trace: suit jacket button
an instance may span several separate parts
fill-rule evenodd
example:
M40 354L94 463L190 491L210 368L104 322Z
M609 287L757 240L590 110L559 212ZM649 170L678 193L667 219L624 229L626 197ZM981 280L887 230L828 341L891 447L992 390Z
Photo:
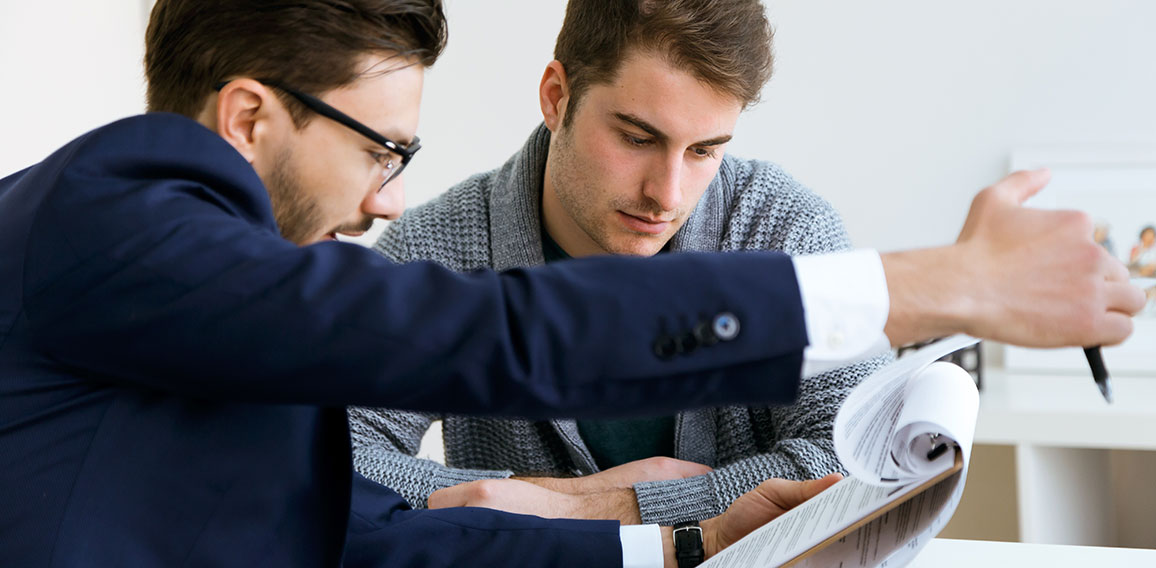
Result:
M740 329L740 323L737 317L733 314L729 312L724 312L717 315L712 322L712 331L717 338L722 341L729 341L734 339L738 336Z
M678 336L676 339L677 349L679 353L688 354L697 349L699 345L699 341L693 332L688 332Z
M662 359L669 359L678 353L678 345L674 337L667 335L662 335L654 342L653 347L655 355Z
M699 345L706 346L710 346L716 344L718 341L718 337L714 334L712 322L704 320L701 320L694 328L693 333L698 342Z

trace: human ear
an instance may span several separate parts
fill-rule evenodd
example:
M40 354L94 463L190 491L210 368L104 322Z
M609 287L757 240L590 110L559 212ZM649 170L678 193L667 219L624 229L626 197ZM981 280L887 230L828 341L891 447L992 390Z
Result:
M271 138L274 120L271 110L282 105L276 96L268 87L253 79L236 79L228 83L218 92L216 108L216 129L219 135L232 146L252 165L261 154L261 146Z
M540 103L545 124L553 133L562 125L569 99L570 90L565 70L561 62L554 60L547 65L540 83L539 91Z

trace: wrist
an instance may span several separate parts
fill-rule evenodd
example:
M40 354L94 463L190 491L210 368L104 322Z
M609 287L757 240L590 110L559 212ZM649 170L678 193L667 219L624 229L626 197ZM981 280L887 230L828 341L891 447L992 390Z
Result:
M705 562L703 530L697 521L678 523L672 529L675 553L679 568L694 568Z
M678 568L677 563L677 559L674 548L673 531L673 527L667 526L661 526L660 530L662 538L663 555L664 561L664 568Z
M717 531L717 525L719 517L715 517L699 522L702 528L703 548L705 554L705 558L709 559L721 551Z
M974 335L976 283L968 281L969 270L959 270L969 267L968 255L963 245L957 245L891 253L881 255L890 299L890 310L884 332L893 346L903 345L960 332Z
M712 548L708 548L708 531L706 527L708 521L701 523L681 523L678 528L666 526L660 527L660 531L662 538L664 568L682 568L682 566L696 566L712 556ZM680 566L679 555L683 556L684 565ZM710 542L718 542L711 537ZM711 543L710 547L716 546Z

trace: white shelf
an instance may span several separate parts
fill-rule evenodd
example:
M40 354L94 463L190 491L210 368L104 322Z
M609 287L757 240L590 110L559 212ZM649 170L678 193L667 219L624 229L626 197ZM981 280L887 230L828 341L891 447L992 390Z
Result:
M981 444L1025 444L1077 448L1156 450L1156 377L1113 377L1114 401L1112 405L1104 401L1090 376L1012 373L1001 371L988 371L984 376L975 442Z
M1114 404L1104 401L1089 374L1013 373L999 370L985 372L974 443L1014 447L1014 469L997 475L1014 475L1020 541L1039 544L1156 547L1156 541L1145 527L1156 526L1156 490L1150 482L1150 469L1156 458L1156 390L1156 377L1123 376L1113 378ZM969 476L969 489L982 494L985 484L1002 482L1006 479L977 479Z

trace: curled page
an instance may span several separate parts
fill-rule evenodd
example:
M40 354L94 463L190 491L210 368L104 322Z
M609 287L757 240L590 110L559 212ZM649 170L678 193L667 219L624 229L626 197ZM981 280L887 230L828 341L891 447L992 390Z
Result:
M958 335L925 347L878 371L857 387L846 399L835 420L834 437L836 452L851 475L826 491L768 523L701 565L707 568L736 568L778 566L896 567L905 565L945 526L956 509L963 490L978 410L978 396L973 379L960 367L935 360L975 343L975 339Z
M964 464L969 462L979 404L978 393L971 377L957 365L936 361L920 371L908 382L905 400L891 443L891 456L899 471L910 472L917 478L925 478L938 472L951 462L953 452L944 451L953 444L963 453Z
M976 338L957 335L929 345L879 370L854 389L844 402L835 420L833 430L836 453L850 475L871 484L887 486L905 485L942 469L942 465L928 458L929 452L944 444L965 447L965 462L969 455L978 407L978 395L972 379L959 367L945 363L929 368L939 358L976 343ZM951 460L951 452L937 450L937 459Z

